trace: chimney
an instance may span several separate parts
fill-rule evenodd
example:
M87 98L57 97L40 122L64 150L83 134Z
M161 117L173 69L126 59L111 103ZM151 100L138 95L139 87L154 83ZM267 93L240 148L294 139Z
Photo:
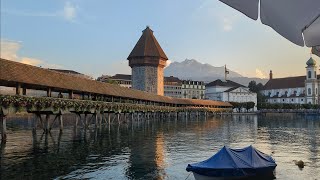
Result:
M273 74L271 69L269 75L269 80L273 79Z

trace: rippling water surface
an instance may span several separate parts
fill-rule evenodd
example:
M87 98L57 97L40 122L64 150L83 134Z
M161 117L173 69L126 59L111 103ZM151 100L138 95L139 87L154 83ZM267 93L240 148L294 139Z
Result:
M46 135L38 128L37 134L32 133L30 126L32 117L17 117L8 119L9 134L7 145L1 145L1 179L140 179L186 179L189 174L185 169L188 163L192 163L207 159L215 153L224 145L241 148L252 144L256 148L273 157L277 161L276 175L277 179L320 179L320 117L287 115L281 115L269 115L265 117L250 115L252 116L214 117L206 120L202 119L191 119L143 121L118 125L119 124L98 128L91 128L85 132L82 128L74 129L72 125L74 118L69 115L63 133L59 132L58 128L54 128L50 134ZM293 160L303 160L307 165L301 170L294 164ZM187 179L193 179L192 174Z

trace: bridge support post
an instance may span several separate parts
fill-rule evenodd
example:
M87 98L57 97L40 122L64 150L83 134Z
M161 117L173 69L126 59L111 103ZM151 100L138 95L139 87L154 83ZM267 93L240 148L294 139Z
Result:
M46 114L46 118L45 122L44 131L46 134L48 133L50 128L49 121L50 115L48 114Z
M1 138L1 143L4 144L6 143L7 139L6 123L6 116L2 115L0 115L1 134L2 140Z
M78 126L80 116L80 114L76 114L75 123L75 130Z
M85 114L84 119L84 125L85 127L83 128L87 129L88 127L88 121L87 114Z
M131 113L131 122L134 122L134 113Z
M63 121L62 114L59 114L59 119L60 131L63 131Z
M98 114L96 112L94 115L95 124L95 128L99 127L98 126Z

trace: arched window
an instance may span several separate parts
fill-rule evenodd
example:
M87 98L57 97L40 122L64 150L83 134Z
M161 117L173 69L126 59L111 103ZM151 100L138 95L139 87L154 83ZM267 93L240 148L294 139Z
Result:
M311 76L311 71L308 71L308 77L310 80Z
M318 89L316 87L315 92L317 96L318 93Z
M308 95L311 95L311 88L308 88Z

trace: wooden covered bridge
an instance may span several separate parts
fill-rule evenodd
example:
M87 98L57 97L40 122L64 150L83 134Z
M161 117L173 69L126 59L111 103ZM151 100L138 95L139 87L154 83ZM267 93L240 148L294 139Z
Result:
M208 100L184 99L161 96L137 90L126 88L111 84L96 81L46 69L20 63L3 59L0 59L0 87L6 87L15 88L15 95L7 95L0 90L0 117L1 123L2 141L6 141L6 116L9 114L23 111L35 114L37 118L36 119L34 130L39 121L45 132L50 131L53 123L58 119L60 123L60 128L62 131L63 125L62 114L67 113L75 113L77 116L76 125L79 120L83 127L87 127L90 120L94 120L95 125L100 125L105 122L110 124L112 117L120 122L121 118L126 119L156 118L185 116L192 114L197 115L206 115L210 113L230 112L232 107L230 103ZM43 93L42 97L31 96L30 93L34 90L39 90ZM54 120L50 120L50 116L54 116Z

